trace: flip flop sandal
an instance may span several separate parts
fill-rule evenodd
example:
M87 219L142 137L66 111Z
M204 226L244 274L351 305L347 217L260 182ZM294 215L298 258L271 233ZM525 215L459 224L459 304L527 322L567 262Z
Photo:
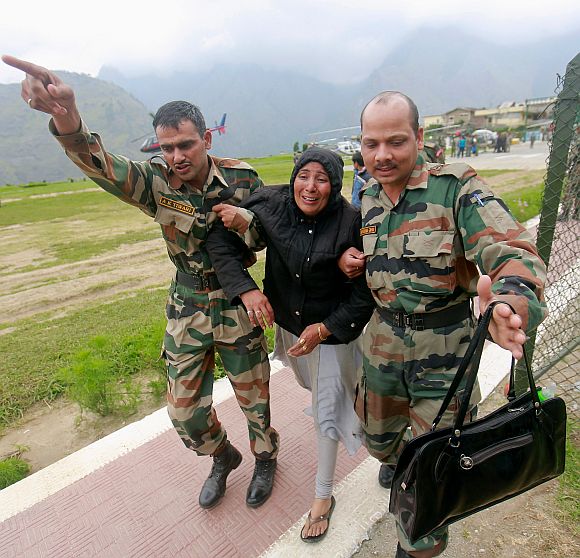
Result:
M304 536L304 525L300 533L301 540L307 543L313 543L318 542L323 539L326 535L329 529L330 525L330 519L332 515L336 502L334 496L331 496L331 505L329 509L325 514L318 517L313 520L309 511L307 519L308 525L307 531L311 525L324 521L327 521L328 523L326 530L322 533L318 535L310 536Z

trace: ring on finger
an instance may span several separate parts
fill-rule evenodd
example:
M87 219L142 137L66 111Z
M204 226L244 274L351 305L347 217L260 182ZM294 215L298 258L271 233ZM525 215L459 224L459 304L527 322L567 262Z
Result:
M300 338L299 341L299 342L301 345L305 345L306 341L304 338Z
M254 311L252 310L248 310L247 313L249 317L254 314Z
M31 107L32 98L29 98L27 101L28 106Z
M303 344L305 345L302 345L302 351L305 352L309 349L308 348L307 345Z

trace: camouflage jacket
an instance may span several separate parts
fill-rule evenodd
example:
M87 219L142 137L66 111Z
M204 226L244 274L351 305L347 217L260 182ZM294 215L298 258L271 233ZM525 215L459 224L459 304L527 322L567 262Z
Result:
M531 236L521 224L516 221L502 200L497 197L471 167L463 163L454 163L445 165L426 163L420 155L413 173L396 204L392 203L380 185L374 179L363 188L361 233L366 261L367 282L378 305L394 310L403 310L408 313L438 311L475 296L479 270L492 278L492 291L500 299L511 304L524 320L524 327L533 328L548 314L542 295L546 272L544 264L539 257Z
M202 191L191 188L174 174L160 157L143 162L138 162L107 152L99 135L90 132L84 123L78 133L59 136L51 120L50 130L65 150L66 154L84 174L105 190L125 202L137 207L160 224L170 258L178 270L187 273L213 272L213 267L204 245L208 232L217 217L212 210L213 206L223 201L237 205L263 184L254 169L246 163L233 159L210 157L210 171Z

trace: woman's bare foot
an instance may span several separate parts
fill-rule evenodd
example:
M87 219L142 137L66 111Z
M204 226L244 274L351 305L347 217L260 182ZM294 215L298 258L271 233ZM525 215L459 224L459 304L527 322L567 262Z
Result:
M332 499L321 499L315 498L312 505L309 516L302 530L302 538L321 536L328 528L329 524L328 518L321 521L315 521L322 516L325 516L329 511L332 505Z

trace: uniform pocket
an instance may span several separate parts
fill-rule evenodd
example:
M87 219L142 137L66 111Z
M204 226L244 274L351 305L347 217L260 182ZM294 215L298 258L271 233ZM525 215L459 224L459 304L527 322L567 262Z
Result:
M161 225L163 235L166 241L174 243L178 245L183 249L187 249L187 240L196 219L195 214L185 214L159 205L154 220Z
M413 276L413 289L417 291L431 294L448 295L454 291L456 284L455 261L452 253L455 231L414 231L403 236L403 257L407 263L406 267Z

